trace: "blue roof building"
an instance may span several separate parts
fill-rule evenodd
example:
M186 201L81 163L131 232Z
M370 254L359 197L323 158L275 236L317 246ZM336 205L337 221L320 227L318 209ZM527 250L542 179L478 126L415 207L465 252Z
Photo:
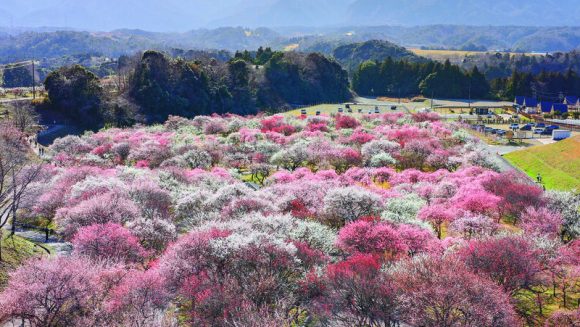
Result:
M537 99L534 98L526 97L523 105L526 107L535 107L539 104L538 103Z
M525 97L523 96L516 96L514 102L514 104L518 105L523 106L525 101Z
M568 105L566 104L561 104L557 103L553 105L553 111L555 112L564 113L568 112Z
M542 113L551 113L553 107L553 103L552 102L542 101L539 105L540 108Z
M579 98L578 96L566 96L564 100L564 104L565 104L569 105L574 106L578 104Z

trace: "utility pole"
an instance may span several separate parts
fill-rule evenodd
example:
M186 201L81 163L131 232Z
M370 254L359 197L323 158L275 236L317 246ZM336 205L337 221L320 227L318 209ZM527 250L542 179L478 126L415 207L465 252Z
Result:
M35 62L33 58L32 63L32 80L33 96L33 100L36 99L35 84Z
M472 85L471 82L471 78L470 76L469 85L469 97L468 104L470 110L471 108L471 89Z
M122 84L121 77L121 71L119 61L117 64L117 69L118 85L118 93L121 94L122 89L121 82Z

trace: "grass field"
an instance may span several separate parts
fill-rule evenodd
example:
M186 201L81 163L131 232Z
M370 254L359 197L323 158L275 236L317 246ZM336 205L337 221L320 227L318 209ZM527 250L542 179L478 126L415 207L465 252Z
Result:
M4 287L7 281L8 272L17 267L24 261L34 256L43 254L39 249L34 249L34 244L18 236L11 237L6 235L2 238L1 243L2 259L0 262L0 289ZM4 234L8 234L8 232L4 230Z
M504 156L508 161L525 172L531 177L535 179L539 172L542 176L543 180L547 189L566 190L576 189L580 190L580 135L572 138L552 144L537 146L524 150L511 153Z
M466 56L476 56L488 53L497 53L493 51L474 51L452 50L434 50L414 48L408 49L415 54L421 56L434 60L439 61L444 61L448 59L453 63L458 63L462 61ZM510 53L510 56L515 56L522 55L522 53ZM530 53L526 53L527 56L534 55L539 55L541 54Z
M301 110L306 110L307 115L315 115L318 110L322 114L330 115L338 113L338 108L343 108L343 113L348 114L345 104L322 104L319 105L308 107L292 110L285 113L287 115L291 115L298 116L301 114ZM350 106L353 112L352 114L358 114L358 109L362 109L362 114L368 114L369 112L374 113L375 105L359 104L355 105L351 104ZM380 113L387 113L406 112L402 106L397 104L398 108L397 110L390 110L391 104L379 105Z

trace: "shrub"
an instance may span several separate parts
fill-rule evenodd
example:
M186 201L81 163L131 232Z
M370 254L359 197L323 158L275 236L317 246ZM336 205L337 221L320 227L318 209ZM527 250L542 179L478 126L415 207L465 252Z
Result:
M58 225L58 228L65 238L70 238L76 233L79 228L96 224L105 224L109 222L123 224L128 221L136 219L139 215L139 211L133 202L118 194L112 193L107 193L102 195L93 197L87 200L83 201L71 208L61 208L56 213L55 219Z
M135 263L142 262L147 255L147 253L141 246L138 239L128 230L120 225L112 223L108 223L101 225L93 225L86 227L80 228L72 240L75 255L76 254L88 257L94 260L110 260L131 263Z
M335 125L336 129L353 129L359 126L361 124L354 118L355 117L338 114L335 118Z
M9 285L0 298L0 321L24 322L32 326L44 326L49 327L82 325L83 321L91 321L92 316L98 309L98 298L102 293L102 289L96 278L102 269L85 259L74 257L62 257L50 259L34 260L29 261L10 274Z
M392 259L400 256L408 250L404 242L396 229L385 223L376 223L360 220L348 224L340 230L337 243L338 247L349 253L359 253L383 256L387 259Z
M467 326L472 325L495 326L516 326L521 325L508 296L500 288L490 281L471 272L461 262L451 259L441 259L422 257L411 261L401 263L394 271L395 284L399 290L398 300L400 304L401 320L417 326Z
M361 217L376 214L380 211L382 206L380 197L378 195L357 187L349 187L345 188L339 188L330 190L324 198L324 212L332 219L337 219L343 222L353 221Z

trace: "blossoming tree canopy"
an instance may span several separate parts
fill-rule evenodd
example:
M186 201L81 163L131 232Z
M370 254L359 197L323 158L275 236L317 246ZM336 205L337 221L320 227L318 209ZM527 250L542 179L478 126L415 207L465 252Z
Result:
M191 120L171 116L164 125L116 129L58 139L47 151L48 162L30 181L19 202L18 215L28 223L54 227L61 238L73 244L70 256L34 258L11 273L0 297L0 323L15 323L30 326L283 326L292 325L349 326L419 325L424 326L512 326L575 321L579 273L580 197L575 193L545 192L518 174L497 171L493 156L484 155L483 145L458 123L443 123L435 114L389 114L325 115L313 116L199 116ZM17 143L20 153L26 153L26 144ZM31 177L24 170L14 178Z

